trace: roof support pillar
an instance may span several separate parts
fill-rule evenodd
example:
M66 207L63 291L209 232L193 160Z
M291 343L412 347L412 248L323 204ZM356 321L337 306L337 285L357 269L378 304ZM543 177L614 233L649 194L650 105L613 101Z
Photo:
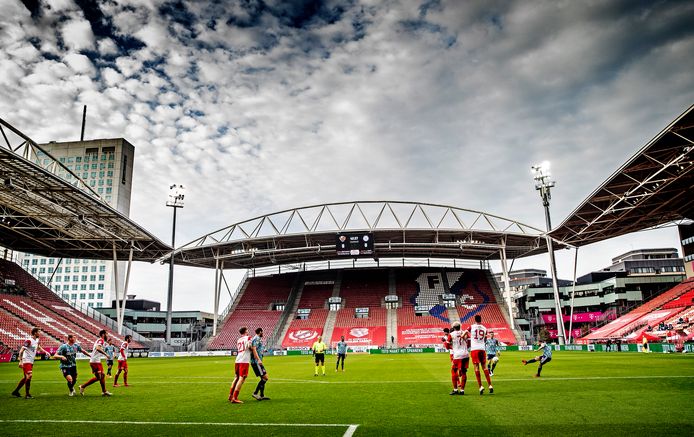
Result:
M132 263L133 253L133 247L131 244L127 266L125 279L125 283L123 289L122 297L120 301L120 309L119 307L120 314L118 328L118 334L122 335L123 331L124 319L124 312L126 303L128 287L129 287L129 281Z
M215 262L215 278L214 301L214 306L213 329L213 336L217 334L217 330L219 314L219 306L221 294L221 287L223 279L223 275L224 261L221 261L217 258Z
M502 241L502 247L500 251L501 259L501 263L503 275L504 285L504 293L508 311L510 322L511 328L515 330L515 323L512 310L511 293L506 251L506 241L505 237Z
M578 246L576 246L575 249L574 265L573 274L573 280L571 300L570 313L569 331L568 336L568 343L572 343L573 339L572 331L573 327L573 319L574 307L575 291L577 275L577 266L578 250Z

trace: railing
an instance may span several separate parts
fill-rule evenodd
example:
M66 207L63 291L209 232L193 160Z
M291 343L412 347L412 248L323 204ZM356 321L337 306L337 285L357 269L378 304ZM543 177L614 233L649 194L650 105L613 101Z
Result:
M224 310L219 316L219 321L223 321L227 315L233 307L240 295L241 291L245 285L247 280L249 276L249 271L246 271L243 277L239 283L235 292L232 296L228 304Z
M303 282L303 276L299 274L296 277L291 291L283 312L274 330L267 343L272 347L275 348L280 344L283 339L278 338L281 334L286 323L293 312L293 308L297 297L299 288Z
M447 268L460 269L475 269L486 270L490 268L489 262L484 260L479 261L455 259L415 258L383 258L376 260L368 258L361 258L357 259L349 258L350 259L288 264L249 269L245 272L248 277L260 277L286 273L317 271L338 269L336 270L388 267Z

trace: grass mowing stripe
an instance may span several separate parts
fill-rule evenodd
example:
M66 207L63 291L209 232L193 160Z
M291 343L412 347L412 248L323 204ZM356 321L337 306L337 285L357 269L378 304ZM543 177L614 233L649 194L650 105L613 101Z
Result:
M558 381L589 380L663 379L694 378L694 375L636 375L634 376L605 376L583 377L549 377L535 378L531 377L523 378L493 378L493 381L506 382ZM384 384L449 384L451 380L400 380L354 381L333 381L289 379L273 379L271 384L347 384L351 385ZM143 381L150 378L144 377L139 379L138 385L189 385L210 384L214 385L224 383L228 380L212 381ZM41 384L65 384L65 381L40 381ZM5 383L16 382L15 380L0 380L0 383Z

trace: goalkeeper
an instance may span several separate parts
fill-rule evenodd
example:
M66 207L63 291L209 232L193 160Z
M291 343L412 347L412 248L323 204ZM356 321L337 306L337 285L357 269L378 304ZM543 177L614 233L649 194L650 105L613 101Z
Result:
M500 345L497 339L495 339L494 332L490 332L487 339L485 341L485 346L487 357L487 367L489 371L490 376L492 376L495 368L499 360L500 354L499 347Z

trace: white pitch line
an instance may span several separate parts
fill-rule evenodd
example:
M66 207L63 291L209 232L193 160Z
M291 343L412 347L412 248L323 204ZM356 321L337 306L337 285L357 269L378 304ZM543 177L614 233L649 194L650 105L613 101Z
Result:
M152 421L132 421L98 420L73 420L29 419L12 419L10 420L0 419L0 423L43 423L66 424L96 424L101 425L105 424L126 425L153 425L176 426L197 426L201 425L214 426L248 426L291 427L346 427L347 429L342 437L352 437L359 425L355 424L331 424L309 423L247 423L225 422L174 422Z

